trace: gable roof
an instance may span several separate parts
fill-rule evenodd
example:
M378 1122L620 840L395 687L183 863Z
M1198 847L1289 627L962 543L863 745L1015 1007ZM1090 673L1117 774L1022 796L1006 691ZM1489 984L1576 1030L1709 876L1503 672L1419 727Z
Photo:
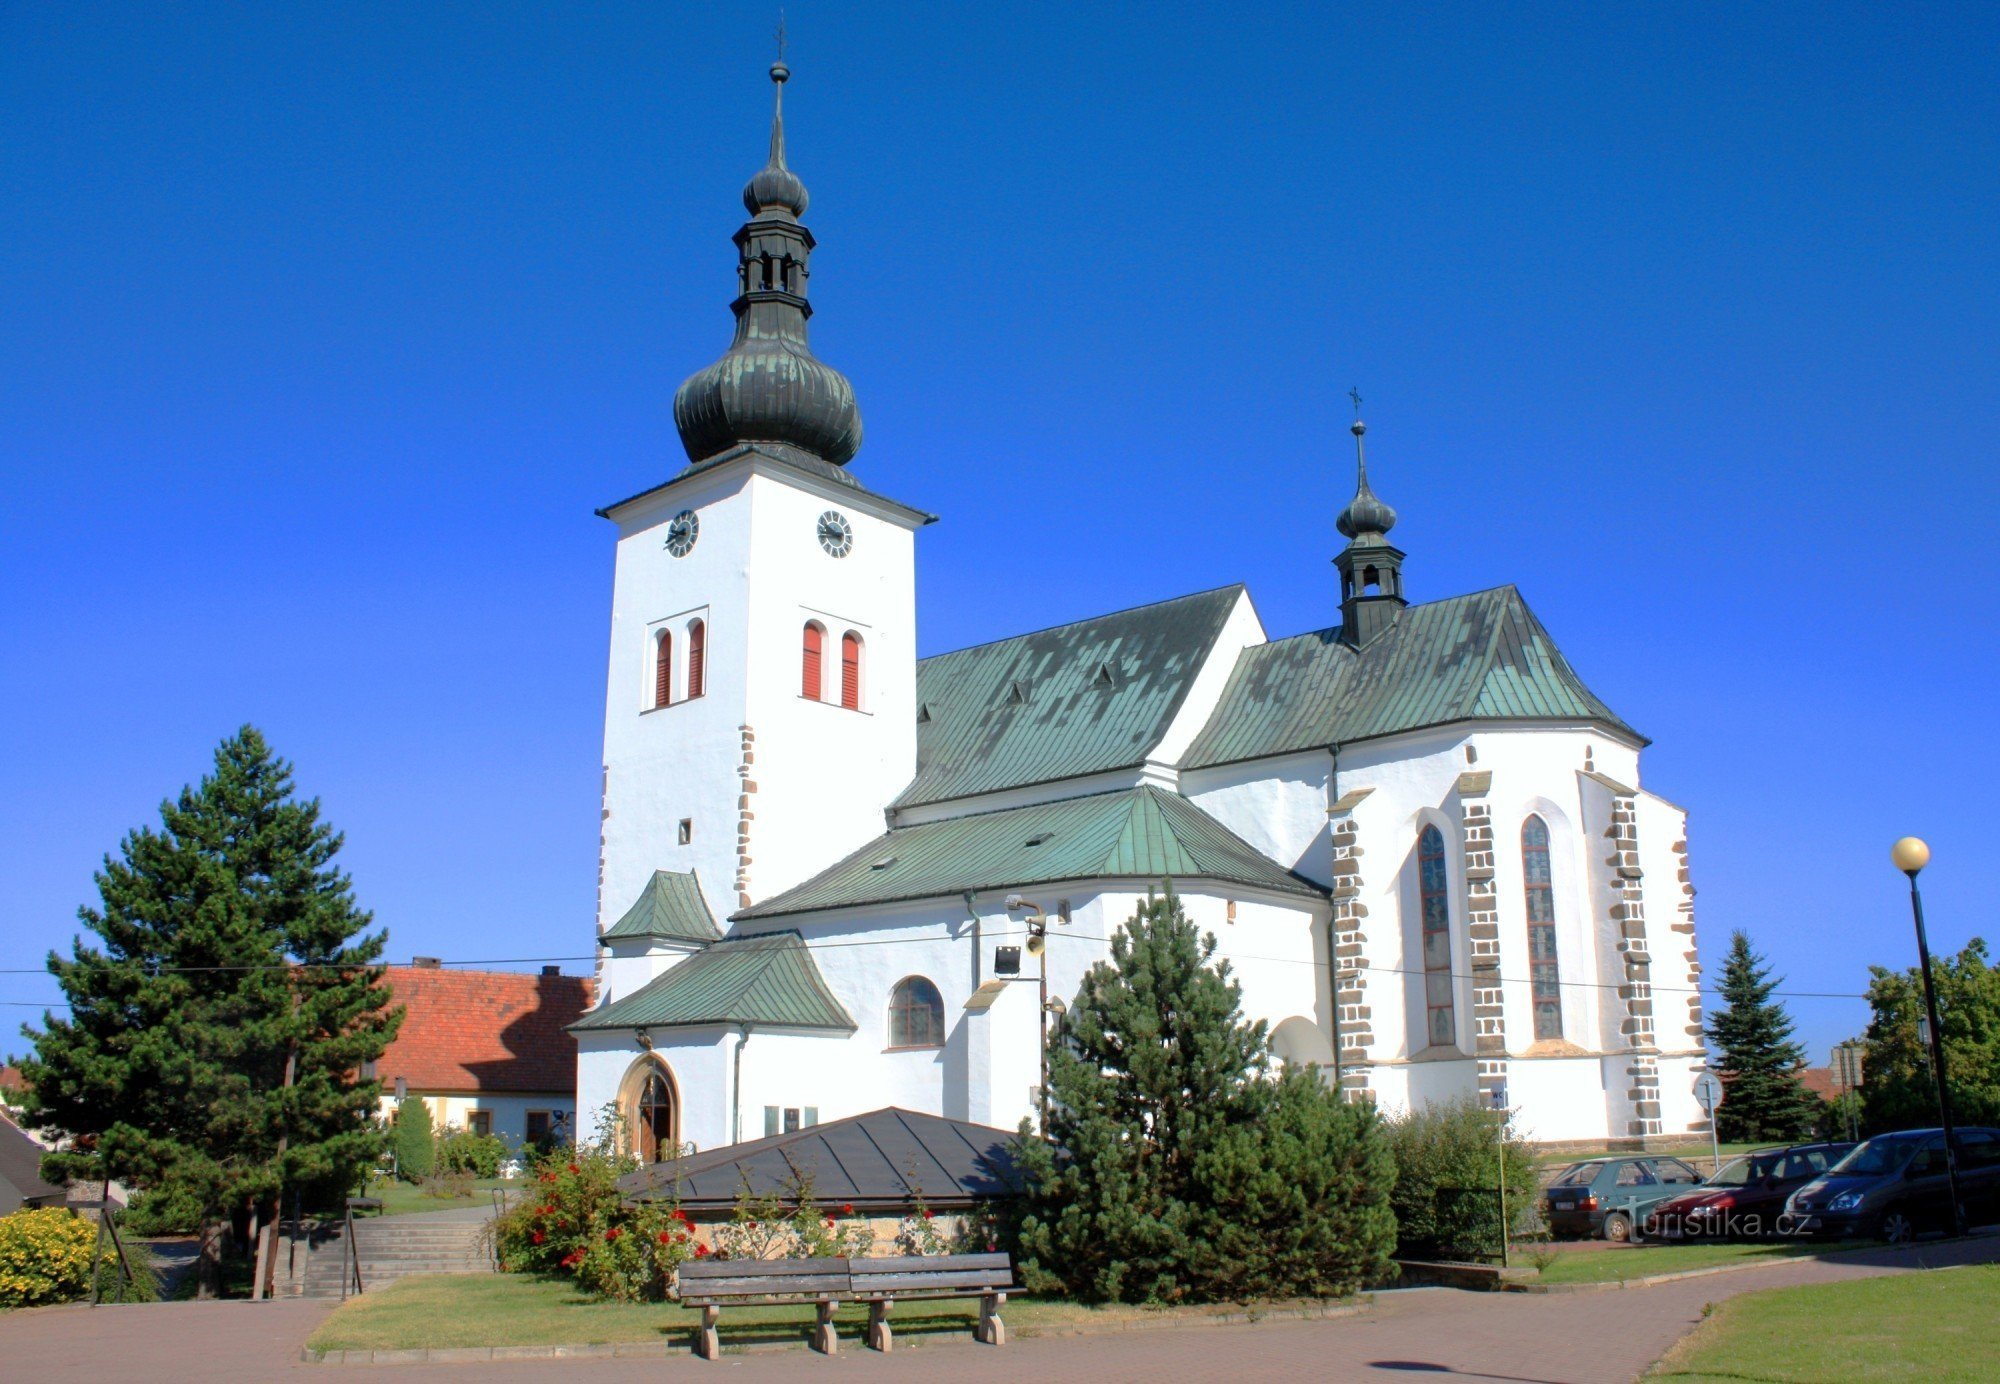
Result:
M1018 1194L1021 1182L1009 1147L1016 1136L1010 1131L892 1107L758 1140L716 1148L656 1165L620 1179L618 1188L631 1200L673 1197L686 1210L730 1209L746 1184L752 1196L789 1195L808 1177L822 1209L852 1205L858 1210L903 1209L919 1198L934 1209L964 1208L991 1197Z
M1348 743L1463 720L1528 718L1595 721L1643 740L1581 681L1513 585L1404 609L1391 628L1358 651L1340 641L1336 627L1244 649L1210 720L1193 741L1181 767L1191 769Z
M1165 732L1245 588L1239 584L1134 608L928 658L918 663L916 701L929 715L919 723L917 772L893 806L905 807L1140 765ZM1097 676L1108 665L1112 675L1107 683Z
M375 1067L386 1088L401 1076L413 1090L457 1092L560 1092L574 1089L577 1045L565 1029L591 1005L592 981L584 977L392 966L385 969L396 1002L405 1008L404 1024Z
M0 1114L0 1216L25 1207L62 1206L67 1195L63 1188L43 1181L40 1174L40 1161L46 1150L10 1119Z
M721 934L699 885L697 873L657 870L627 912L601 934L600 940L655 938L700 943L716 941Z
M585 1015L570 1026L577 1031L622 1028L749 1024L852 1032L857 1026L831 991L801 938L795 931L723 938L686 958L638 990Z
M1074 879L1126 878L1153 884L1163 879L1214 879L1312 898L1325 897L1319 885L1281 867L1183 797L1148 786L896 828L813 878L734 915L745 920Z
M687 466L665 481L596 510L598 517L611 517L614 512L636 501L647 498L745 457L755 457L767 463L841 486L870 499L921 526L936 522L937 516L867 490L843 464L832 463L799 448L772 442L743 442Z

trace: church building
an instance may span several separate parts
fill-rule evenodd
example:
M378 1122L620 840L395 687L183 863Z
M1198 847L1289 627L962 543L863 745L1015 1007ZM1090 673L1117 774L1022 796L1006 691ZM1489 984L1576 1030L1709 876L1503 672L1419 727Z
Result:
M1706 1127L1690 1089L1704 1056L1684 810L1640 787L1643 737L1586 687L1514 586L1416 602L1390 507L1372 490L1356 421L1356 495L1338 517L1338 623L1274 638L1241 585L1210 590L919 659L913 549L931 514L870 489L853 466L863 431L851 384L809 349L807 190L785 161L780 62L769 160L745 188L733 343L679 388L673 414L690 463L669 479L600 511L618 530L604 740L595 1005L575 1025L579 1124L614 1104L642 1153L727 1144L891 1106L1004 1128L1036 1114L1043 1038L1137 903L1168 880L1239 978L1246 1015L1268 1023L1276 1053L1389 1110L1468 1095L1513 1107L1525 1136L1543 1143L1641 1141Z

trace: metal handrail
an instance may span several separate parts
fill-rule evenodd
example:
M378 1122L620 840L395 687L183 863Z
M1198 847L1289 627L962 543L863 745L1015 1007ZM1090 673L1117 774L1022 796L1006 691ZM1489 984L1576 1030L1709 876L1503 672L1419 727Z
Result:
M379 1199L360 1197L348 1197L345 1204L343 1219L343 1253L342 1302L348 1297L350 1282L355 1295L361 1295L364 1290L362 1270L355 1234L354 1210L358 1207L364 1209L380 1209L382 1203Z

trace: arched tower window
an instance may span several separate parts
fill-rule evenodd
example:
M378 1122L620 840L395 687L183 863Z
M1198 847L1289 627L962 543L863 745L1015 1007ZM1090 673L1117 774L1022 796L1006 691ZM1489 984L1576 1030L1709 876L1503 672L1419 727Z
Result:
M850 709L859 709L860 703L862 640L855 632L849 631L843 635L841 643L841 706Z
M1443 838L1435 826L1425 826L1420 835L1418 856L1428 1045L1450 1047L1455 1041L1449 907L1449 883Z
M671 632L662 630L658 636L656 642L654 674L654 708L670 706L672 689L672 641Z
M803 634L802 672L801 693L805 698L817 701L822 699L822 659L825 631L817 622L806 622Z
M651 1164L672 1156L678 1145L679 1124L677 1091L672 1075L660 1060L649 1054L640 1057L628 1070L620 1088L619 1107L630 1141L629 1147L644 1163Z
M706 629L704 620L696 619L688 627L686 698L692 699L702 697L705 691L705 659Z
M1561 1039L1562 1025L1554 902L1550 864L1549 831L1541 816L1531 815L1523 825L1521 846L1524 872L1530 972L1535 1039Z
M898 982L892 991L889 1008L889 1046L893 1048L909 1048L942 1047L945 1040L943 1005L940 993L932 982L921 976L910 976Z

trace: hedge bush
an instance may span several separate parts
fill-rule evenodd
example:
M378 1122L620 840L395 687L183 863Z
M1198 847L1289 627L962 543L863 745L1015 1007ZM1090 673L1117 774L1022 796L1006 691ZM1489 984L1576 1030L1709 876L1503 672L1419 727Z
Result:
M616 1179L637 1168L637 1160L618 1153L609 1145L579 1145L565 1158L539 1163L527 1197L504 1213L493 1225L502 1269L511 1272L534 1272L573 1279L586 1292L625 1301L664 1301L679 1264L696 1253L692 1228L678 1209L662 1203L624 1204Z
M0 1219L0 1307L30 1307L77 1300L90 1294L92 1260L98 1227L60 1207L19 1210Z
M1407 1112L1385 1122L1396 1175L1391 1201L1396 1216L1399 1246L1405 1251L1426 1252L1439 1247L1478 1248L1497 1254L1500 1116L1469 1096ZM1508 1124L1506 1131L1506 1184L1510 1234L1533 1209L1535 1188L1532 1151ZM1475 1208L1455 1207L1449 1196L1441 1204L1439 1193L1462 1190L1493 1195L1491 1202L1479 1197ZM1477 1246L1458 1243L1471 1238Z
M437 1145L428 1103L419 1096L406 1096L398 1105L393 1119L391 1140L396 1159L397 1174L401 1179L418 1184L431 1174L436 1164Z
M488 1179L496 1177L508 1151L506 1142L498 1136L453 1128L436 1145L435 1168L438 1173L465 1173L477 1178Z

